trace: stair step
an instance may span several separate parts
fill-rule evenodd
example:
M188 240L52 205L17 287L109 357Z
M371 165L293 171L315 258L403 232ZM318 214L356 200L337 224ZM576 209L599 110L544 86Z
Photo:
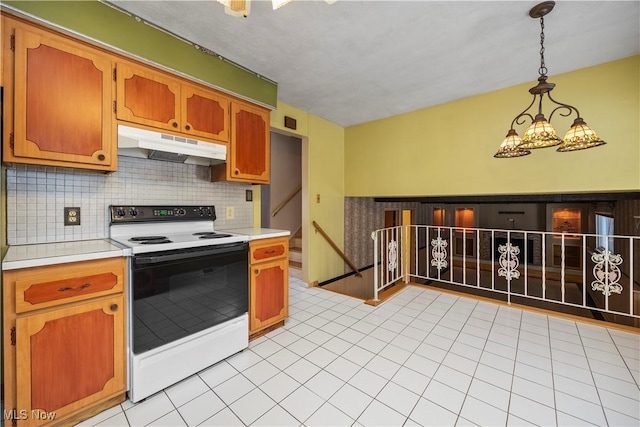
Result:
M302 260L302 249L298 247L290 247L289 250L289 259L290 261L301 262Z
M292 242L295 247L301 247L302 245L302 237L300 236L294 236Z
M302 264L301 262L293 261L289 261L289 267L292 268L298 269L302 269Z

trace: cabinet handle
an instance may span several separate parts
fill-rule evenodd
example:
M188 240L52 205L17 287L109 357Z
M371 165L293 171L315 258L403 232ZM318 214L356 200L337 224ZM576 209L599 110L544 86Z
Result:
M106 157L104 154L100 154L97 156L98 160L103 161L104 161Z
M118 306L117 304L113 304L110 306L110 310L115 312L116 311L118 310Z
M179 127L178 126L178 123L174 121L174 122L171 123L171 125L175 128Z
M187 125L186 123L185 128L187 131L191 130L191 127L188 123Z
M254 272L255 275L259 274L259 270L257 269L255 269Z
M72 291L80 291L87 288L91 286L91 283L86 283L82 285L74 288L72 287L62 287L58 289L59 292Z
M239 169L235 169L234 172L235 175L239 175L240 172Z

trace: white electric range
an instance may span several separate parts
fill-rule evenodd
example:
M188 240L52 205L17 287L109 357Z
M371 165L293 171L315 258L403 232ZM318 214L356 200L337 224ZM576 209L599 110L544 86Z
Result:
M128 290L129 346L129 398L135 403L248 347L248 236L244 235L214 232L215 206L138 206L110 206L110 238L130 249Z

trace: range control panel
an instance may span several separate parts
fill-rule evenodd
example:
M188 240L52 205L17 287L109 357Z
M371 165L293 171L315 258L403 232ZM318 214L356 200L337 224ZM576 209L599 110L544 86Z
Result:
M109 207L110 213L111 223L142 222L175 221L204 220L210 220L214 221L216 217L214 206L174 206L142 205L130 206L112 205Z

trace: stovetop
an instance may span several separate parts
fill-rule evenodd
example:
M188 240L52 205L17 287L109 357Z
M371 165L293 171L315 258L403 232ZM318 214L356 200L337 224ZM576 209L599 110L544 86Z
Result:
M110 228L110 238L115 241L131 249L133 254L192 248L242 242L248 241L248 236L239 234L216 232L214 228L215 212L215 206L110 206L111 223Z

